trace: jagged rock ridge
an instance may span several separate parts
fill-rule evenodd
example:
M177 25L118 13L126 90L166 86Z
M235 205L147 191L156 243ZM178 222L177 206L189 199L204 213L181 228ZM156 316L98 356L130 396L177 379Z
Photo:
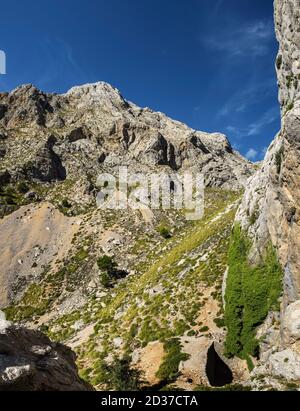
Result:
M9 174L11 181L26 179L48 182L73 178L83 181L80 189L84 192L89 191L88 175L94 177L102 170L113 171L118 165L128 165L131 169L147 172L165 166L171 171L190 169L204 172L207 186L221 187L229 189L241 189L254 169L252 165L233 150L226 136L217 133L211 134L196 131L179 122L172 120L163 114L154 112L148 108L142 109L124 99L117 89L103 82L71 88L65 95L55 95L43 93L31 85L22 86L11 92L0 94L0 125L1 145L0 180L5 182Z

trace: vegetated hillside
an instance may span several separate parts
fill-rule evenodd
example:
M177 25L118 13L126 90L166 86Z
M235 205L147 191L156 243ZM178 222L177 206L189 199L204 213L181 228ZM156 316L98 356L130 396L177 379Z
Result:
M0 231L0 308L4 310L8 319L45 332L53 339L65 343L79 353L78 363L82 376L98 388L131 389L144 386L166 386L173 384L183 389L206 386L214 383L214 367L207 360L207 352L211 352L210 358L222 358L231 368L233 382L244 383L248 377L246 361L238 359L228 360L223 357L223 345L225 333L222 303L222 283L226 265L230 233L241 192L256 167L233 150L226 136L196 131L159 113L140 108L126 101L117 90L104 82L74 88L64 95L46 94L29 85L0 95L0 134L1 142L0 175ZM117 175L119 166L126 166L132 172L164 172L171 176L189 171L205 173L205 217L197 222L186 221L185 210L101 210L96 207L97 178L100 173L107 172ZM120 384L126 374L129 385Z
M226 265L230 233L240 194L217 189L207 189L206 194L206 211L203 220L187 222L182 213L170 212L168 216L159 212L145 230L145 222L142 217L126 215L123 221L121 216L95 211L83 218L62 268L48 266L40 278L30 284L19 301L5 309L8 318L15 321L24 321L29 327L38 327L55 340L62 341L77 351L79 355L78 363L82 376L98 388L114 388L108 366L117 358L129 357L130 366L140 368L147 385L176 383L179 387L187 389L195 386L208 384L205 368L207 351L213 342L219 343L219 351L222 356L222 343L225 335L222 302L222 283ZM237 381L241 382L247 375L246 366L241 360L228 361ZM81 292L86 282L86 293Z
M90 218L95 210L95 197L99 189L95 183L100 172L118 174L119 166L128 166L129 172L164 172L170 175L187 171L204 173L206 186L235 190L241 190L256 167L233 150L226 136L195 131L183 124L170 119L163 114L140 108L124 99L118 91L106 83L98 83L73 88L64 95L46 94L29 85L20 87L10 93L0 93L0 216L10 215L2 225L3 241L1 246L2 270L0 274L0 307L11 303L21 296L26 285L34 279L46 274L48 265L59 267L59 261L69 254L69 238L78 230L81 222ZM22 222L32 219L46 229L25 228ZM13 234L15 223L24 233L26 245ZM72 220L65 219L54 210L60 210L65 216L79 218ZM143 216L148 223L153 218L150 211ZM112 212L105 215L103 219L116 219ZM117 217L135 219L135 213ZM59 221L61 232L55 231ZM26 210L27 217L21 217ZM34 244L35 235L39 241ZM4 240L9 237L10 244Z
M1 181L2 214L0 248L1 252L0 303L8 319L46 332L52 340L63 342L78 352L78 365L83 378L99 389L140 389L144 387L191 389L226 386L232 389L268 388L275 386L257 379L251 381L249 373L257 363L259 344L256 335L257 327L277 304L281 291L281 270L271 245L263 263L252 266L246 259L253 242L236 225L231 243L230 238L243 184L255 167L232 150L227 139L221 135L210 135L194 131L161 115L126 103L116 91L103 83L74 89L81 103L73 107L74 91L65 96L42 95L48 101L62 101L48 112L43 105L37 104L42 94L31 87L22 88L2 98L10 104L21 97L29 106L26 117L16 116L10 107L1 121L5 128ZM205 218L195 222L186 221L185 210L101 210L96 208L96 174L105 171L115 173L124 162L134 171L152 172L156 170L167 172L201 171L206 173ZM133 110L134 116L141 117L144 125L136 147L123 146L131 125L124 131L97 139L96 135L111 117L128 115L127 110ZM47 124L65 103L64 120L54 134ZM158 132L153 141L153 118L159 117L159 125L155 123L155 131L163 129L170 142ZM247 217L253 226L259 217L257 207ZM224 273L227 280L226 313L224 317ZM286 389L288 382L284 379L276 383L279 389ZM272 328L277 332L278 319L274 313ZM94 91L96 100L90 109L90 100ZM86 124L98 125L87 133ZM37 114L41 112L46 116L42 122ZM29 151L21 155L23 144ZM13 163L11 153L19 153ZM230 268L227 273L228 251ZM116 98L119 106L110 102ZM82 106L85 110L78 116ZM106 155L101 154L106 146Z
M43 331L55 340L64 342L76 351L81 375L98 389L134 390L147 388L214 390L298 390L300 381L299 320L300 283L299 276L299 125L300 56L299 0L275 0L275 26L280 48L276 62L280 91L279 96L282 113L282 128L269 149L262 165L247 183L247 179L256 168L235 152L224 135L199 132L149 109L142 109L126 101L117 90L105 83L76 87L63 95L46 94L29 85L0 95L0 211L3 218L0 222L0 304L9 319ZM205 214L203 220L187 222L183 211L142 210L105 211L95 208L96 178L100 172L117 173L119 165L127 165L130 171L144 172L163 171L171 175L189 170L204 173L206 189ZM246 186L244 196L240 191Z

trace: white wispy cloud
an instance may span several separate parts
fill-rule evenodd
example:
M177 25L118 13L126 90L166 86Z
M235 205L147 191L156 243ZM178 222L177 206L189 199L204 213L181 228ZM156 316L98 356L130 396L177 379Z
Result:
M246 158L251 161L254 161L257 157L258 153L255 149L251 148L250 148L246 154Z
M45 39L41 39L40 44L40 58L43 62L44 69L42 72L40 77L35 80L35 82L40 88L46 87L54 81L60 78L66 77L70 79L74 78L74 81L80 78L84 79L87 77L81 66L75 58L72 46L60 38L47 38Z
M218 31L213 35L202 39L202 41L205 45L213 50L226 53L228 57L232 58L235 57L247 56L260 57L268 53L271 39L274 37L274 30L272 22L268 20L260 20L250 23L246 23L238 28L233 30L229 30L226 28Z
M225 128L228 135L232 135L238 138L248 137L252 137L258 135L263 131L266 126L271 124L275 122L280 116L279 109L276 105L265 112L265 113L255 121L245 126L239 127L240 126L229 125Z
M217 113L217 116L220 117L226 116L232 113L241 113L245 112L252 106L258 103L263 100L267 97L273 92L276 87L276 83L274 79L268 79L270 80L265 80L258 83L254 81L252 82L244 88L239 90L230 97Z
M254 136L260 134L260 133L266 125L269 125L273 123L278 119L279 115L279 108L277 107L273 107L265 112L258 120L252 123L248 126L248 130L246 135L249 137Z
M226 129L226 131L230 134L238 135L240 131L237 127L233 126L227 126Z

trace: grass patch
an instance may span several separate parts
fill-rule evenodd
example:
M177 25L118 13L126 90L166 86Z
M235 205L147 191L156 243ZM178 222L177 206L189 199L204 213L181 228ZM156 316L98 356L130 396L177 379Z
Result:
M170 239L172 237L170 231L167 227L163 226L159 226L158 229L159 234L165 239Z
M178 339L174 338L169 340L164 343L164 349L166 353L162 363L159 368L156 375L161 381L168 382L172 382L178 375L178 371L179 365L181 361L185 361L189 359L189 355L180 351L182 347Z
M31 284L26 291L21 301L20 306L11 306L4 309L6 315L8 320L19 321L30 318L34 316L39 316L44 314L47 310L51 302L52 301L45 296L45 290L43 286L38 284Z
M280 174L282 166L282 163L284 155L284 150L283 145L277 152L275 155L275 161L277 172L277 174Z
M276 62L276 66L278 70L280 70L282 65L282 60L283 62L282 57L282 56L280 53L277 57Z

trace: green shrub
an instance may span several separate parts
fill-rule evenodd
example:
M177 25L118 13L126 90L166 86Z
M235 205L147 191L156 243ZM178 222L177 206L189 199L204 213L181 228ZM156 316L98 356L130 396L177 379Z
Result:
M160 235L164 238L166 239L170 239L171 237L170 231L164 226L160 226L158 230Z
M107 381L112 388L117 391L138 391L143 383L141 376L142 376L141 371L138 370L131 367L130 357L124 357L120 359L116 357L111 365L106 366L106 375Z
M215 318L214 321L218 328L223 328L225 325L225 319L223 318Z
M259 216L259 210L258 206L256 206L249 219L250 225L254 225L257 220Z
M287 105L285 113L286 114L294 108L294 104L295 103L291 102Z
M17 188L17 189L20 193L25 194L29 191L30 188L29 187L25 182L22 181L18 183Z
M276 66L278 70L280 70L282 65L282 55L279 54L277 57L276 62Z
M228 262L229 268L226 292L225 323L227 327L227 335L225 344L226 356L231 357L237 355L246 359L248 355L257 356L259 347L258 342L255 337L257 326L263 322L269 311L273 309L278 310L280 305L278 301L282 291L282 270L272 246L268 246L264 260L259 266L251 267L247 259L251 243L241 228L237 224L233 231L229 251Z
M297 384L293 383L287 383L286 385L287 391L298 391L299 387Z
M293 74L290 74L286 76L287 83L285 84L287 84L287 88L291 88L292 83L294 78Z
M199 331L202 333L207 332L209 331L209 327L208 326L205 326L201 327Z
M245 356L248 368L249 371L252 372L254 368L254 364L250 356L248 355Z
M61 202L62 207L67 208L71 208L72 206L70 202L69 203L68 199L64 198Z
M107 288L109 287L118 279L126 277L128 273L126 271L117 269L117 265L113 258L109 256L105 255L101 257L97 260L97 263L98 267L101 271L101 281L103 286Z
M275 155L275 162L277 170L277 174L280 174L281 170L282 164L284 153L284 149L282 146L277 152Z
M110 272L115 269L116 265L113 258L109 256L105 255L101 257L97 260L98 269Z
M178 375L178 371L179 365L181 361L185 361L189 359L189 355L181 352L181 345L179 340L175 338L168 340L164 343L164 349L166 353L162 363L160 366L158 371L156 375L161 381L168 382L172 382Z
M109 288L111 284L111 282L109 274L105 271L102 271L104 272L101 272L101 283L105 288Z

